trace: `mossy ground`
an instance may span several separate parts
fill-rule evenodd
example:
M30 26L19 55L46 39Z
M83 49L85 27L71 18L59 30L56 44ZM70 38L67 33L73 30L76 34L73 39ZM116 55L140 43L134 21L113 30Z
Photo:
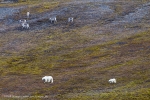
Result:
M10 98L4 97L9 95L14 96L35 96L32 98L25 98L23 99L36 100L40 100L45 98L40 98L37 96L47 96L55 100L112 100L149 100L150 98L150 77L149 79L150 73L149 67L150 63L149 61L150 55L150 30L148 29L142 32L139 32L133 35L121 35L125 33L125 32L115 35L108 33L102 34L98 34L97 27L98 27L104 24L93 23L89 25L84 25L84 24L79 27L75 27L70 25L66 25L63 27L56 26L34 31L21 31L17 30L9 31L3 34L0 34L0 45L1 49L0 64L0 87L1 99L5 100L14 100L19 99L14 97ZM41 79L44 75L50 75L54 77L54 84L43 83ZM109 84L108 81L111 78L117 78L117 84ZM39 10L39 8L34 8L33 12L37 10L37 13L41 13L47 11L42 9L43 11ZM61 3L58 0L55 7L55 5L51 8L53 9ZM116 9L116 14L122 14L120 10L118 11L119 8ZM43 7L47 8L50 3L46 3ZM106 40L101 42L102 38L106 38ZM34 3L39 4L40 0ZM121 7L118 2L117 7ZM21 5L26 2L21 3L17 5ZM52 9L48 7L49 11ZM26 8L23 12L27 11ZM55 0L52 1L56 2Z

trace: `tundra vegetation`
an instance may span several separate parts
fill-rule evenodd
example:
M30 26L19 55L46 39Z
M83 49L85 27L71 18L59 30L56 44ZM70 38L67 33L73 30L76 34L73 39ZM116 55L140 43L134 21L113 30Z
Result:
M30 10L31 17L30 26L30 30L21 30L16 28L0 32L0 94L0 99L5 100L18 100L17 95L24 100L44 100L48 98L39 98L46 96L54 100L134 100L150 100L150 27L149 21L150 14L148 13L140 19L140 21L128 23L121 23L117 24L114 22L119 22L118 20L131 13L133 13L144 4L148 4L149 0L106 0L103 4L107 4L112 11L108 10L109 14L101 12L104 15L99 18L97 13L93 12L93 9L100 11L98 7L102 1L94 4L94 0L25 0L19 0L19 2L13 3L0 4L0 7L18 7L28 5L28 6L21 10L19 15L13 15L13 20L18 21L22 17L26 16L26 12ZM31 21L39 15L43 16L48 14L53 11L59 11L57 19L58 19L56 24L52 24L45 18L33 23ZM47 84L42 82L41 77L50 75L54 77L54 84ZM74 17L74 22L70 24L65 23L65 22L69 16ZM117 78L117 83L115 84L107 83L110 78ZM32 96L32 98L23 98L23 96ZM104 10L109 7L104 6ZM89 16L93 13L97 15ZM7 16L6 20L11 17ZM66 14L59 12L60 10ZM69 11L65 10L69 8ZM45 23L43 27L41 26Z

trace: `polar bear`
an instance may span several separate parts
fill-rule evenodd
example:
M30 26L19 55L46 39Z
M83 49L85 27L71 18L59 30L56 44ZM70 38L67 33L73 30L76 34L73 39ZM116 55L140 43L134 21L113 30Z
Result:
M107 82L112 83L116 83L116 79L114 78L112 79L111 79Z
M44 84L45 82L49 82L53 83L53 77L51 76L45 76L41 79L44 80Z

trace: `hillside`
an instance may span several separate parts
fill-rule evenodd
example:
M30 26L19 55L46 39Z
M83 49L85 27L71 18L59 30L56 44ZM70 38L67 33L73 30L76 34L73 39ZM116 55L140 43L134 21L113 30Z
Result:
M2 15L0 19L0 74L0 100L44 100L48 99L55 100L134 100L149 100L150 98L150 43L150 2L146 0L82 0L27 0L26 2L10 3L0 3L0 12L5 7L12 8L15 13L6 16ZM30 25L30 29L22 29L20 24L17 22L21 19L26 19ZM42 82L42 76L52 75L54 79L54 84ZM52 16L57 16L57 23L51 23L48 19ZM110 78L117 78L117 83L115 84L107 83ZM68 17L74 17L74 22L70 23L66 22ZM26 18L26 11L30 11L31 15L29 18Z

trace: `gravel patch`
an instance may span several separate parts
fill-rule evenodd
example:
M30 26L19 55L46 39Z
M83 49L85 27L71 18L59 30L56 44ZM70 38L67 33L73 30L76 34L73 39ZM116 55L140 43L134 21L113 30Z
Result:
M88 3L92 3L90 2L95 3L110 3L115 1L113 0L75 0L74 2L74 0L70 2L65 3L68 4L75 4Z
M30 30L39 30L47 27L51 27L53 26L57 27L57 26L61 27L65 27L65 23L67 22L67 18L70 17L74 17L76 26L74 28L86 25L88 24L89 25L95 23L99 21L104 21L108 23L102 25L100 29L102 29L100 33L104 33L109 31L116 33L114 32L120 32L124 31L124 26L127 24L138 24L139 20L140 22L146 15L148 18L149 14L148 16L150 9L150 2L142 5L140 5L132 12L126 14L122 16L117 16L111 20L108 16L115 14L114 7L113 9L112 3L114 3L115 5L116 1L114 0L78 0L74 1L74 0L68 3L63 3L63 6L56 9L52 11L46 12L36 15L31 16L28 22L30 25ZM2 12L2 14L0 16L0 20L1 20L7 16L10 16L9 19L5 19L5 23L2 28L0 28L0 31L4 31L11 28L16 29L20 29L21 27L21 26L18 22L18 20L14 20L14 19L10 17L13 16L14 13L20 13L18 12L22 9L20 8L0 8L0 12ZM57 16L58 20L58 23L54 25L55 24L51 24L48 20L51 16ZM3 28L4 26L5 25L6 28ZM138 26L134 28L139 28ZM107 30L103 30L106 29L108 29Z
M136 8L135 11L124 16L123 18L116 21L111 22L114 24L117 24L118 22L118 24L122 22L131 23L139 21L143 18L148 14L149 14L150 8L150 2L145 4L144 4L139 7Z
M1 15L0 13L0 19L4 19L4 17L12 15L17 12L19 12L19 9L21 8L6 8L2 7L1 9L0 7L0 11Z

